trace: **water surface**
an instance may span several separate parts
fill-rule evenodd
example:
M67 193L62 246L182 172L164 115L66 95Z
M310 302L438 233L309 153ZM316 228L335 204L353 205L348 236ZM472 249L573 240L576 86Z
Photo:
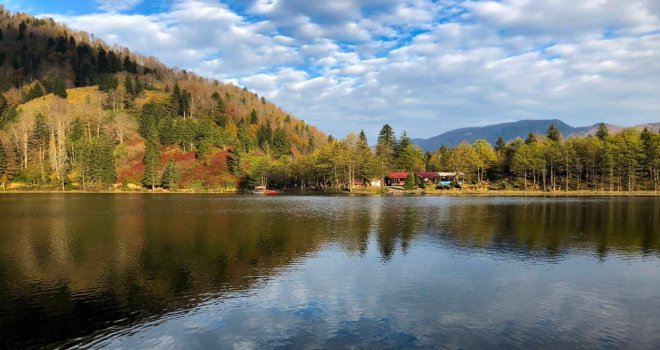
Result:
M545 198L284 196L278 197L196 195L100 194L0 194L0 348L33 347L183 348L347 348L660 348L660 200L653 198Z

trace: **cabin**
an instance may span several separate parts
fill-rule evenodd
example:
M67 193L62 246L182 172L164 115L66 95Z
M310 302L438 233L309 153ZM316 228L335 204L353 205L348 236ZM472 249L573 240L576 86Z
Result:
M439 180L440 176L438 172L433 172L423 171L425 172L420 172L416 174L416 175L418 179L418 183L423 184L437 184Z
M389 173L385 180L387 186L404 186L410 173L406 172L392 172L390 173Z

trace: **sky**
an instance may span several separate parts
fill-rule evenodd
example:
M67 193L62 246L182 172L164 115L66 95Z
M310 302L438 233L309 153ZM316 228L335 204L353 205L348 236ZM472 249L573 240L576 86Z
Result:
M560 119L574 126L590 125L601 121L622 125L660 121L660 0L509 0L487 1L437 0L338 0L324 1L300 0L48 0L1 0L9 10L51 17L75 29L89 32L111 44L119 44L141 54L158 57L163 63L250 89L291 113L337 137L363 128L373 140L383 124L390 123L398 134L405 130L413 137L427 138L458 127L478 126L524 119Z

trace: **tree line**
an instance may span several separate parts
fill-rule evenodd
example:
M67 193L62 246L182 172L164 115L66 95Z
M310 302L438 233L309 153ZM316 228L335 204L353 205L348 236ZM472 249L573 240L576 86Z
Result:
M465 174L465 184L478 188L556 191L578 191L582 190L619 191L658 190L660 179L660 133L648 130L626 129L619 133L611 134L605 124L600 124L595 135L563 137L553 124L544 135L529 134L526 139L518 138L509 142L500 137L494 146L485 140L478 140L473 143L464 142L454 147L440 147L437 151L424 153L419 147L412 144L405 131L398 140L391 126L385 125L380 131L375 147L369 147L365 133L351 134L341 140L330 139L328 143L308 155L287 160L261 159L258 166L247 169L243 172L252 183L305 190L352 190L366 186L374 179L384 179L391 171L404 171L410 173L407 185L410 189L425 186L414 175L420 171L460 172Z

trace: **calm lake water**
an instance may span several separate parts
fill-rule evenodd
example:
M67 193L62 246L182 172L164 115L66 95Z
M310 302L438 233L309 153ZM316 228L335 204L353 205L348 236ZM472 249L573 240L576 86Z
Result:
M257 196L113 194L0 194L0 348L37 347L178 348L378 348L660 348L660 198L550 198Z

